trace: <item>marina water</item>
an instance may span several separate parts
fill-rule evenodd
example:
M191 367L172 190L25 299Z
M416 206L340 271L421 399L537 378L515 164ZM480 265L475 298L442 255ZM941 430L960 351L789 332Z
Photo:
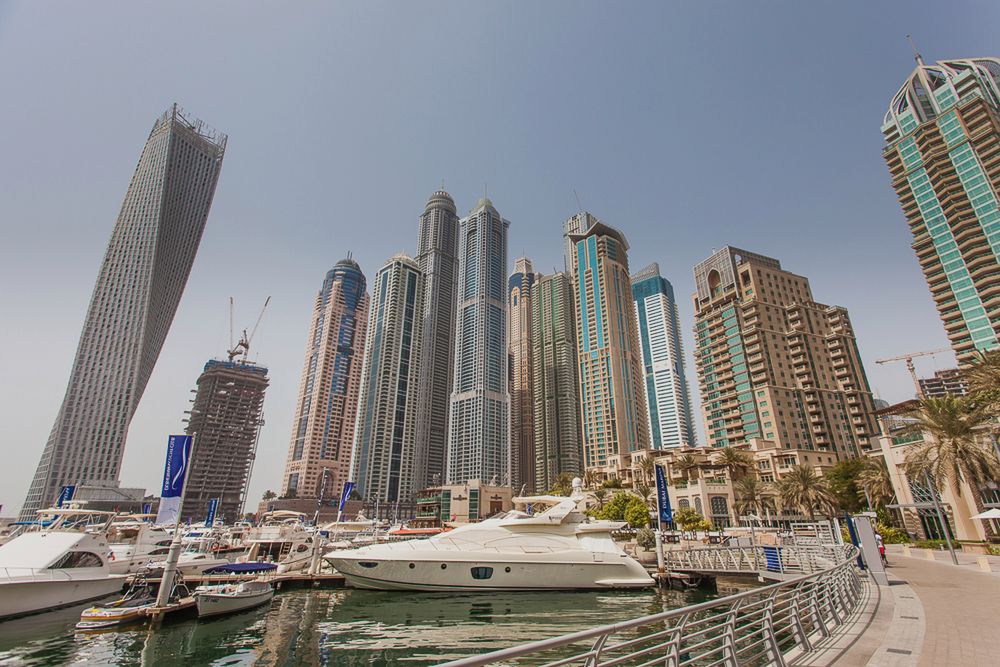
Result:
M213 620L173 620L154 630L142 625L95 633L77 633L73 628L84 605L0 623L0 665L116 665L175 666L324 665L339 666L368 665L427 665L685 606L751 585L720 580L718 594L705 591L636 590L630 591L480 593L476 594L379 592L351 589L295 590L279 593L268 606Z

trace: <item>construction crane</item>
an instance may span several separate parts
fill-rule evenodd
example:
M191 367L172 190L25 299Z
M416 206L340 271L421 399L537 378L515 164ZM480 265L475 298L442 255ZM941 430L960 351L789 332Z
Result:
M242 361L246 362L250 347L251 342L260 324L271 297L269 296L265 301L263 306L253 328L248 335L247 330L243 329L242 335L239 341L233 346L233 319L234 299L230 297L230 348L227 352L230 363L238 356L242 355Z
M916 394L917 398L924 398L923 394L913 361L914 358L922 356L932 356L937 354L951 351L951 348L940 348L935 350L912 353L884 359L876 360L876 364L881 365L901 361L905 361L907 369L910 374L916 390Z

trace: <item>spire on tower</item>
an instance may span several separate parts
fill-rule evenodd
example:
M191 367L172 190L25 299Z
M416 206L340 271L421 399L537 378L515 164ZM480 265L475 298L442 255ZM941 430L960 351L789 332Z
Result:
M919 66L924 66L924 62L922 57L917 48L910 34L906 34L906 38L910 45L913 51L915 60Z

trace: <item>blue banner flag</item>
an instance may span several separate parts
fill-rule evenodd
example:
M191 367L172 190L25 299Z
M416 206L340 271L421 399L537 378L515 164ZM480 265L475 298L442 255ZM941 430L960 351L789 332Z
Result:
M342 512L348 499L353 491L355 487L355 483L351 481L345 481L342 492L338 509L338 512Z
M655 465L655 471L657 495L658 513L661 524L672 524L672 513L666 481L662 465Z
M151 503L144 503L142 509L142 513L145 514L149 514L151 513L152 505Z
M67 486L62 486L56 504L56 508L61 508L73 498L75 493L75 485L65 485Z
M192 436L184 435L171 435L168 439L168 444L160 503L156 520L156 524L173 523L177 521L181 497L190 462L190 457L192 445Z
M209 502L207 516L205 522L206 527L213 527L216 516L217 508L219 500L218 498L211 498Z

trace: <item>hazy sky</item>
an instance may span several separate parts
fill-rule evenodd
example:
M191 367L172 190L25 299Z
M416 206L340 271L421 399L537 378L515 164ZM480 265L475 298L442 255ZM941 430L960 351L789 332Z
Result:
M510 264L523 250L545 273L562 264L561 222L576 210L574 187L586 208L628 234L633 270L657 260L679 296L692 393L698 395L691 353L693 266L726 243L776 257L786 269L810 277L817 301L849 307L872 387L888 400L908 399L914 393L903 365L876 366L875 358L947 346L881 158L880 124L889 99L915 65L903 35L912 32L926 60L999 54L1000 3L984 2L524 2L270 3L0 2L0 369L0 501L7 516L20 506L61 401L96 273L136 161L155 118L174 101L230 137L215 202L178 314L130 430L121 482L155 491L160 484L167 433L177 432L204 361L224 353L228 335L227 299L236 296L238 326L251 326L265 297L273 298L253 345L261 363L271 368L264 427L249 496L251 509L265 489L280 486L312 303L326 270L351 250L369 278L395 251L415 252L417 219L429 194L444 181L464 215L485 189L510 224ZM945 355L918 365L924 373L954 362Z

